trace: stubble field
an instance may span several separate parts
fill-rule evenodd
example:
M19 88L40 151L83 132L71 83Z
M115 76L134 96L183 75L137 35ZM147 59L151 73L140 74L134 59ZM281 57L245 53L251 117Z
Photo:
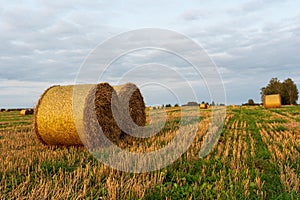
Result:
M33 116L20 116L18 112L0 112L0 199L300 199L300 106L266 110L261 107L228 107L224 126L218 142L209 155L202 159L198 154L210 121L211 110L201 110L201 119L191 123L198 123L198 129L196 137L189 150L174 163L163 169L152 172L136 174L117 171L99 162L83 147L51 147L42 145L36 138L33 128ZM167 123L158 135L146 141L137 141L132 144L132 150L152 151L166 145L176 135L180 122L179 108L169 108L167 112ZM190 116L196 113L185 113Z

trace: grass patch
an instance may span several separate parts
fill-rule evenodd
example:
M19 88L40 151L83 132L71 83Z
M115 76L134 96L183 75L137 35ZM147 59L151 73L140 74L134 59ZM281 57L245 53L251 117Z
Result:
M278 126L273 129L277 132L282 132L288 130L288 128L284 126L278 125L280 126Z
M265 120L266 123L285 123L289 122L285 119L268 119L270 120Z
M61 169L64 172L69 173L74 171L74 170L79 166L75 164L71 164L71 165L64 160L59 160L55 161L45 161L40 164L42 172L49 176L51 176L58 173Z

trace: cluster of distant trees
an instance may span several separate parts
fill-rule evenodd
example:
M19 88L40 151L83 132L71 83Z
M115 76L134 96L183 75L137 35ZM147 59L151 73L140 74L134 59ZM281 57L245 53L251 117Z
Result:
M202 101L201 104L204 104L208 106L225 106L225 104L224 103L216 104L213 100L212 103L208 104L210 103ZM186 104L182 106L199 106L200 104L196 102L189 102Z
M255 103L253 99L249 99L247 103L243 103L242 106L256 106L261 105L256 103Z
M201 105L202 104L204 104L208 106L224 106L226 105L222 103L218 104L216 104L213 100L210 104L207 102L202 101ZM196 102L188 102L185 104L181 106L199 106L200 104ZM172 107L172 106L171 104L168 104L160 106L163 108L164 107ZM179 104L175 104L174 107L179 107Z
M297 87L293 80L290 78L287 79L282 82L277 78L272 78L266 87L261 88L261 92L260 92L262 100L263 101L264 96L267 95L276 94L280 94L281 98L281 101L282 105L296 105L297 103L298 98L299 94Z
M297 103L299 96L298 88L294 82L291 78L288 78L282 82L277 78L272 78L269 82L267 86L262 88L260 93L262 102L265 95L279 94L281 97L281 104L284 105L297 105ZM253 105L261 105L256 103L255 103L253 99L249 99L247 103L241 104L244 105L248 105L246 106ZM213 100L211 104L203 102L201 104L203 104L213 106L225 106L225 104L221 103L220 104L216 104ZM197 106L201 105L199 103L195 102L188 102L188 103L181 106ZM170 104L165 104L167 105L163 105L160 107L172 107L172 105ZM176 104L175 103L174 107L178 107L180 105Z

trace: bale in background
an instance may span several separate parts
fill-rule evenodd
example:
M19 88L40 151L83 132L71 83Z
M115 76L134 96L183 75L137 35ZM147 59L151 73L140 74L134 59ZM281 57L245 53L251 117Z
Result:
M270 108L280 108L281 106L281 96L279 94L276 94L272 95L265 95L264 98L263 104L265 109Z
M103 116L109 116L109 111L111 108L110 103L111 99L103 98L96 98L92 96L94 93L98 94L102 94L105 96L110 96L113 91L112 87L107 83L101 83L97 85L90 84L82 85L58 86L53 86L46 90L39 100L35 110L35 120L34 124L35 128L35 132L38 138L42 143L50 145L82 145L88 143L93 135L90 137L83 131L88 128L85 128L84 115L84 111L89 108L91 111L102 114L96 116L100 118L92 119L86 118L86 120L93 120L102 125L104 124L112 127L108 129L103 128L106 135L116 135L120 134L120 129L113 124L115 124L114 119L105 117L101 118ZM86 104L86 99L95 99L95 101L88 101L93 105ZM106 109L100 109L98 105L103 105ZM76 89L76 93L72 93L75 91ZM94 127L88 127L91 129ZM76 96L72 95L76 94Z
M123 119L124 120L120 120L122 124L118 123L122 130L123 135L125 131L125 133L129 134L127 133L138 131L139 127L142 127L146 125L146 109L142 94L141 93L139 89L135 84L131 83L126 83L126 84L115 86L113 86L118 96L119 102L120 102L120 106L119 111L120 109L123 115L122 117Z
M24 109L20 111L20 115L24 115L23 116L27 115L31 115L35 112L34 111L33 109Z
M201 103L200 105L200 109L207 109L208 107L208 105L204 103Z

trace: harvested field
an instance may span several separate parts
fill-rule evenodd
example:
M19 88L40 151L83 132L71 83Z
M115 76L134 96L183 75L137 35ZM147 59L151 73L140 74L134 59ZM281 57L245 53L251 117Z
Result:
M300 134L299 129L300 107L283 107L279 109L264 109L260 107L240 107L228 108L224 127L217 144L209 155L203 159L199 158L199 151L204 136L208 128L211 114L211 109L200 110L202 120L190 122L199 124L196 138L187 152L174 163L163 169L152 172L137 174L122 172L112 169L96 160L83 146L77 147L67 147L45 146L38 141L33 129L33 115L20 116L18 111L0 113L0 199L139 199L293 199L300 198L299 184L300 176ZM192 112L180 113L180 107L167 109L167 121L164 127L157 135L146 140L137 140L127 149L133 151L152 151L168 144L176 134L182 114L187 115L197 114ZM151 121L147 112L147 124Z

